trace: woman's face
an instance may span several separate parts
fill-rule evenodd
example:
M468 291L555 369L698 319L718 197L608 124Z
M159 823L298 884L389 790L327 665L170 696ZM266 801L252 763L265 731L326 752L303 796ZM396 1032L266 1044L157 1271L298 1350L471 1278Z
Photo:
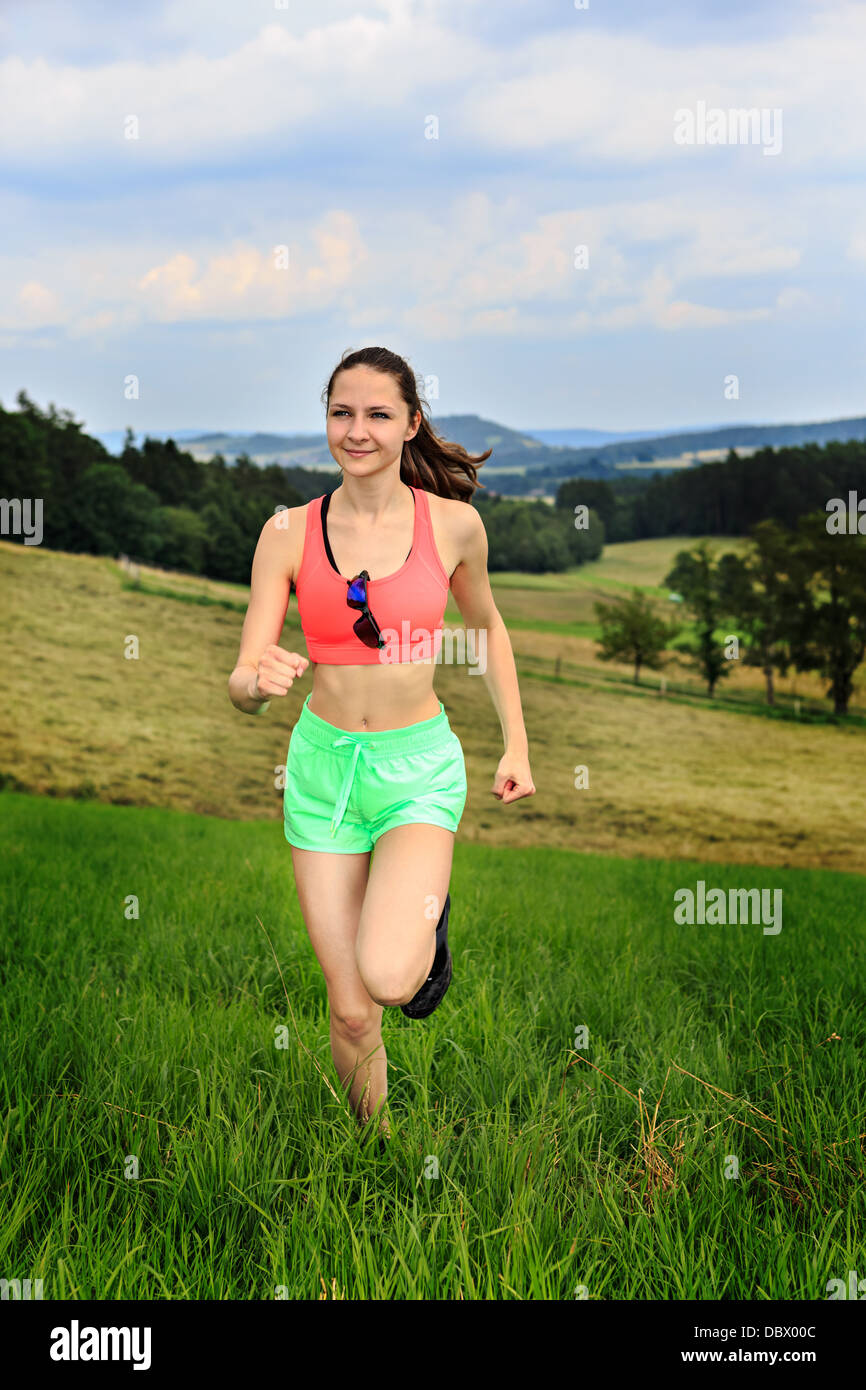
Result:
M400 460L403 442L414 437L420 424L420 411L413 422L409 422L407 406L400 396L398 385L391 375L363 367L355 367L340 372L335 379L328 409L327 436L329 449L335 460L345 472L360 476L380 471Z

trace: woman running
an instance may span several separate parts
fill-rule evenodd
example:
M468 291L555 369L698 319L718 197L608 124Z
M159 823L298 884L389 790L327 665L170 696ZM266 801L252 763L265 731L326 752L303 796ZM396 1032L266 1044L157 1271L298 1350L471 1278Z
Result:
M314 679L290 738L284 792L284 830L291 849L299 905L328 990L331 1051L338 1075L361 1127L380 1111L387 1094L387 1057L380 1033L384 1006L398 1006L412 1019L426 1018L439 1005L452 978L452 960L447 937L453 844L468 793L462 747L433 688L434 663L440 650L449 584L470 636L484 632L485 680L502 727L505 749L491 791L503 803L534 794L514 659L506 629L492 597L487 572L487 538L479 513L469 503L483 459L437 436L423 413L414 374L401 356L374 346L344 356L326 387L327 441L343 479L334 492L277 513L263 525L252 565L250 595L237 664L229 680L230 699L244 713L261 714L307 670L308 658L277 646L293 587ZM379 1116L379 1135L389 1135L387 1116Z

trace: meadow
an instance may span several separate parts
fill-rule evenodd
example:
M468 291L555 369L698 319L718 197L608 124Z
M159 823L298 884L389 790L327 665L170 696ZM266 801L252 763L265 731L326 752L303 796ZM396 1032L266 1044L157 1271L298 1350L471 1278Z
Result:
M451 886L454 981L439 1011L419 1023L385 1011L393 1147L383 1158L360 1146L329 1060L326 990L294 897L289 857L273 825L6 793L3 879L2 1268L17 1277L43 1278L45 1298L134 1299L826 1299L826 1282L863 1268L863 882L854 875L811 870L750 871L704 863L631 860L536 847L508 850L457 841ZM783 928L676 926L673 893L702 879L721 887L771 884L784 890Z
M671 665L664 697L653 674L636 689L629 670L595 662L593 601L637 584L664 599L663 577L681 540L609 547L598 564L560 576L493 576L494 592L515 647L537 796L504 808L489 793L502 738L483 678L443 665L435 682L466 753L470 789L451 879L454 980L439 1011L420 1023L386 1009L392 1142L384 1156L361 1146L330 1061L326 988L300 916L282 824L279 773L308 681L255 721L234 710L226 697L247 596L238 587L142 570L135 581L113 560L0 544L4 647L0 749L5 859L0 894L3 1029L0 1266L11 1277L43 1279L46 1298L173 1299L826 1299L827 1283L862 1267L864 1205L864 880L861 693L848 725L806 716L827 706L819 684L781 682L779 718L762 708L760 674L739 668L712 704L686 666ZM674 895L702 881L709 887L781 891L782 929L770 934L760 923L679 925ZM282 644L304 650L293 603ZM574 788L575 765L588 767L589 788ZM133 634L140 656L123 659Z

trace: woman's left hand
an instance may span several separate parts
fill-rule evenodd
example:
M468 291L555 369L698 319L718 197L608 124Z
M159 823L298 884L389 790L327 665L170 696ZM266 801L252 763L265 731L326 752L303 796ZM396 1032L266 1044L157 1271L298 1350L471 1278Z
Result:
M498 765L491 793L504 803L509 803L521 798L535 794L536 789L533 781L527 756L505 752Z

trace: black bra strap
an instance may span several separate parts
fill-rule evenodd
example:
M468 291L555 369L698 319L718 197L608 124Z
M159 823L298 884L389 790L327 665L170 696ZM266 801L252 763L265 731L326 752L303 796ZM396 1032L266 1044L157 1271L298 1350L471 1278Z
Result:
M330 502L331 493L327 493L322 497L321 510L321 525L323 538L327 556L333 569L339 573L332 552L327 533L326 517Z
M339 574L339 570L334 559L327 533L327 529L326 518L330 503L331 497L331 493L326 493L322 499L320 513L322 534L325 548L328 559L333 569ZM412 552L411 546L406 558L407 561ZM413 500L417 508L417 503L413 494Z

